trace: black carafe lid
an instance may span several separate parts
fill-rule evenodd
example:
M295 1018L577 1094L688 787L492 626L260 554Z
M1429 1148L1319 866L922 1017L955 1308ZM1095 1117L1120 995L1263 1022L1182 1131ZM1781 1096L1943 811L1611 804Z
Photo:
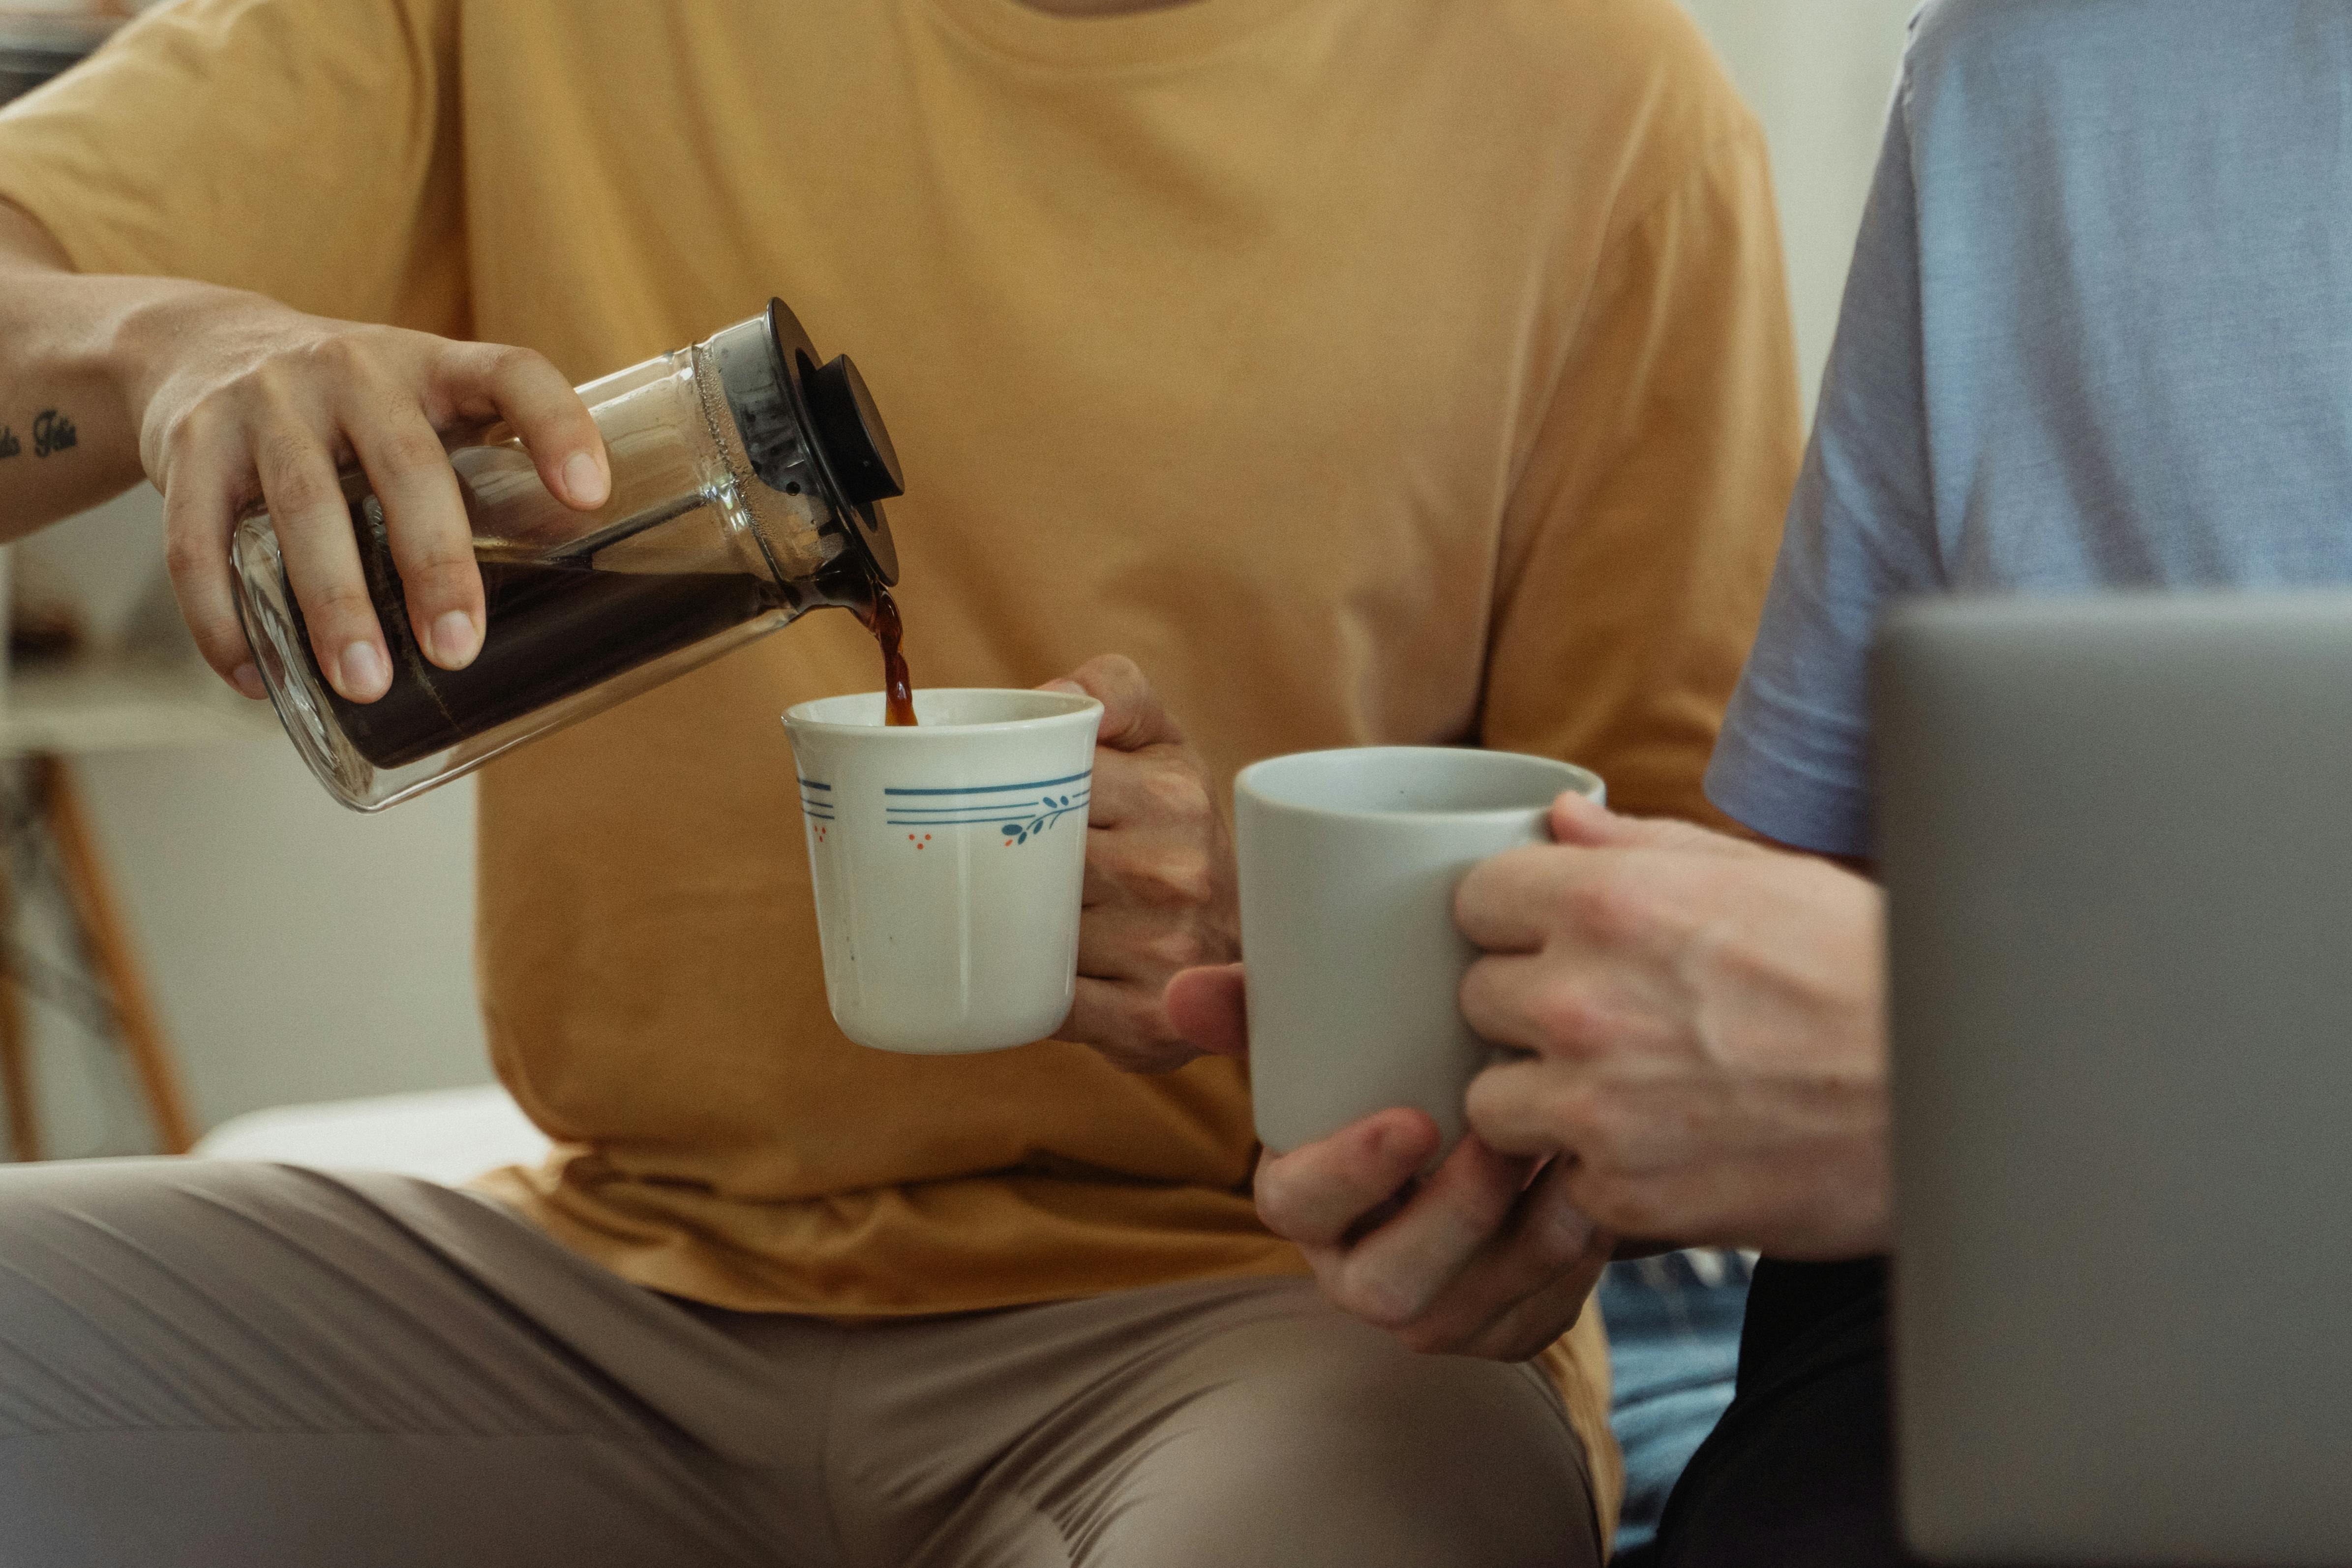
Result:
M756 345L731 331L714 339L724 391L754 472L763 484L792 495L814 486L885 584L897 584L899 565L881 501L904 493L901 472L885 426L862 377L845 355L822 363L805 331L782 300L772 299Z

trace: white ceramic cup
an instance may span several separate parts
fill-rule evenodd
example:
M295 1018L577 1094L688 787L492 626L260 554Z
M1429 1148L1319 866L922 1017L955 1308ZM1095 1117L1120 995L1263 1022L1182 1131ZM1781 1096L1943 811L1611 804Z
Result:
M915 691L916 727L887 728L881 692L821 700L793 707L783 718L796 758L799 798L811 863L829 1005L836 1023L853 1041L877 1048L933 1055L1006 1048L1051 1037L1072 1006L1095 742L1102 708L1094 699L1048 691L943 689Z
M1464 1131L1466 1088L1495 1053L1463 1020L1457 993L1475 952L1452 919L1458 883L1478 861L1518 846L1549 841L1548 809L1564 791L1604 800L1603 781L1589 771L1546 758L1472 749L1396 747L1330 751L1278 757L1244 769L1234 784L1241 909L1255 1129L1268 1149L1284 1153L1388 1107L1418 1107L1435 1120L1449 1149Z

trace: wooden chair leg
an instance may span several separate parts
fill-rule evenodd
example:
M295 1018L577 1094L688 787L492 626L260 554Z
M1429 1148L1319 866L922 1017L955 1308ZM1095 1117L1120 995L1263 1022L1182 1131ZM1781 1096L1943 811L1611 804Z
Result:
M14 891L7 879L5 853L0 853L0 1101L5 1101L9 1154L16 1161L41 1160L44 1152L21 994L5 947L13 936L16 910Z
M62 877L93 963L110 994L118 1025L145 1099L163 1151L173 1154L186 1153L194 1141L184 1088L138 964L127 926L96 846L79 795L65 760L51 754L34 758L36 796L58 852Z

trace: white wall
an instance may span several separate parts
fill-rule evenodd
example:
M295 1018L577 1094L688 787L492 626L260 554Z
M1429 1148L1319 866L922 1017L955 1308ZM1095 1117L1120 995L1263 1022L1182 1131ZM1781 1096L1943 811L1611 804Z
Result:
M367 819L333 806L278 740L91 759L83 769L105 847L118 871L204 1122L268 1104L479 1081L487 1078L471 975L472 794L462 784ZM1826 352L1911 0L1687 0L1766 125L1774 151L1801 363L1809 401ZM157 618L159 526L152 494L143 491L37 546L98 600L93 616L110 626ZM55 1142L67 1153L138 1150L145 1137L110 1058L94 1050L64 1013L40 1008L40 1063Z
M159 1007L187 1077L197 1121L207 1125L264 1105L484 1081L488 1076L471 971L473 793L466 781L380 816L362 817L332 804L279 735L257 741L91 756L74 763L145 958ZM161 566L161 502L145 486L117 502L16 548L19 569L73 584L99 645L175 644L191 658ZM148 1131L117 1058L94 1041L76 1010L37 998L31 1005L41 1106L53 1155L142 1152ZM56 900L36 894L34 915L19 934L39 962L68 959L55 917Z
M1738 87L1762 121L1771 145L1808 416L1832 335L1844 279L1915 0L1685 0L1725 59Z

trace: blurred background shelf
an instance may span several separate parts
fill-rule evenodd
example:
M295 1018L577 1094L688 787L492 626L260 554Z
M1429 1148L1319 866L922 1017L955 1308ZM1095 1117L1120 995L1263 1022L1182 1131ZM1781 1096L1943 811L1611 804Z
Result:
M278 725L268 704L250 702L232 692L203 664L125 654L98 654L20 664L7 672L5 698L0 698L0 756L44 752L69 755L180 747L275 738Z

